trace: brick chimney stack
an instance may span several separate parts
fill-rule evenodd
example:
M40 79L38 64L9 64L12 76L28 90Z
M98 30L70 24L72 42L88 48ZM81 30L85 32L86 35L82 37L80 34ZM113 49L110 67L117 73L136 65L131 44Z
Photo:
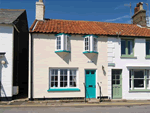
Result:
M132 16L133 22L133 24L137 24L142 26L145 27L147 26L146 21L146 10L143 9L143 4L144 3L140 2L138 3L137 3L136 7L134 9L134 15Z
M43 0L39 0L39 2L36 2L36 19L39 20L43 20L45 16L45 6L43 2Z

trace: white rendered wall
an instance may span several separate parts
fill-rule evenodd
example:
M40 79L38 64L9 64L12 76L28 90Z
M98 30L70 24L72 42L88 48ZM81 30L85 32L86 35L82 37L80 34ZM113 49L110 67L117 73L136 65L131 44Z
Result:
M111 69L122 69L122 99L150 99L150 92L129 92L129 71L127 67L128 66L150 66L150 59L146 59L145 56L146 56L145 43L146 40L145 39L137 38L133 41L135 41L134 52L134 56L138 58L129 59L131 58L120 58L121 56L121 39L119 38L108 38L108 48L112 47L110 48L112 49L108 49L108 62L111 63L115 63L115 67L113 67L109 66L108 69L108 94L110 98L112 98L111 89L112 89L111 82ZM111 45L114 44L114 46Z
M1 63L1 60L5 60L6 62L5 66L4 64L3 66L0 62L0 78L1 82L3 87L2 87L0 96L3 97L8 96L6 97L11 97L12 95L12 84L13 86L12 80L13 76L12 69L13 62L12 64L13 58L13 53L12 55L13 45L13 28L12 26L4 25L0 25L0 52L6 52L5 57L1 57L3 58L0 57L0 61Z

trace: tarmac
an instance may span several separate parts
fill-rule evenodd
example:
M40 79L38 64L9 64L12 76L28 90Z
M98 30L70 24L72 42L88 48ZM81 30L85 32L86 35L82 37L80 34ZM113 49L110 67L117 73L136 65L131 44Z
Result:
M17 100L7 101L0 101L0 107L36 107L40 106L47 107L45 106L50 107L54 106L57 107L61 107L59 106L64 107L92 107L96 106L103 107L111 107L118 106L116 107L123 106L137 106L146 105L150 105L150 100L111 100L107 102L108 101L100 102L88 102L78 101L80 102L74 101L66 101L54 100L56 101L50 100L38 100L30 101L27 99L15 99Z

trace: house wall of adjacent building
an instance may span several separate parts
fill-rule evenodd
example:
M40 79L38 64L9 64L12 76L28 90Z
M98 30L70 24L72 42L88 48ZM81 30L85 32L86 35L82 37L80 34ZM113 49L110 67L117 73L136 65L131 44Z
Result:
M108 95L111 99L112 97L112 85L111 80L112 82L111 75L111 70L114 69L122 69L122 99L150 99L150 92L133 92L129 92L129 71L127 67L128 66L150 66L150 59L146 59L146 49L145 51L146 45L145 46L146 42L145 44L146 39L142 38L135 38L134 43L135 41L134 52L134 56L138 58L121 58L121 38L114 38L110 37L109 39L108 37L108 63L115 63L115 67L109 66L108 69L108 75L107 73L108 79Z
M6 61L6 65L5 63L4 65L0 63L0 79L2 85L1 86L0 93L0 97L7 97L7 99L11 98L12 96L12 76L13 78L12 73L12 67L13 63L12 65L13 54L12 52L13 50L13 27L10 25L0 25L0 52L6 52L5 56L4 57L0 57L0 62L3 60Z
M83 35L71 35L70 39L71 47L71 53L70 53L63 58L56 53L55 52L55 44L56 38L55 34L46 34L34 33L32 34L33 40L33 98L60 98L79 97L83 97L85 96L85 92L83 83L85 83L85 69L95 69L97 74L96 77L97 81L95 82L99 82L102 92L101 96L106 96L108 95L107 84L107 64L108 66L107 59L107 37L98 37L98 55L95 55L95 56L92 60L95 63L88 63L90 60L84 53L83 55L84 41ZM80 90L81 91L53 92L48 92L49 86L49 69L51 68L64 68L68 69L73 68L77 68L77 86ZM96 93L97 97L98 97L100 93L97 83L96 84ZM29 85L29 99L31 94L30 88L31 88ZM104 66L104 70L102 70L102 66ZM31 51L31 47L29 50ZM29 80L31 76L32 75L30 75ZM30 43L31 45L31 40Z

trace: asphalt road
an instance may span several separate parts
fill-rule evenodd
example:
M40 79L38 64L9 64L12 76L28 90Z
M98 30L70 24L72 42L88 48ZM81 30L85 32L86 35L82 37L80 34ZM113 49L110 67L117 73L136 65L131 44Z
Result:
M133 106L111 107L47 107L49 106L45 107L15 107L17 108L13 107L0 107L0 113L68 113L66 112L71 113L150 113L150 105L144 105L140 106Z

